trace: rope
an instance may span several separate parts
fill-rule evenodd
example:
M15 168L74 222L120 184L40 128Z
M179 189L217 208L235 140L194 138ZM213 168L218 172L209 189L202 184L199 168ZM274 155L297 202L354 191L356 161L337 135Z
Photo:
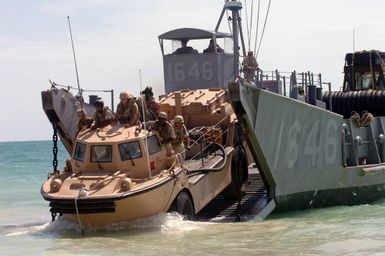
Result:
M245 8L246 24L247 31L248 43L248 47L250 50L250 37L251 39L249 27L248 16L247 1L248 0L245 0Z
M378 51L376 51L376 53L380 60L383 66L384 64L385 66L385 63L383 59L381 57Z
M190 160L185 163L187 164L193 161L193 159L199 155L203 151L207 149L214 144L219 144L214 141L213 141L209 143L206 147L202 148L201 152L198 152L197 154L192 157L191 158ZM195 141L192 145L197 144L197 141L205 135L209 133L209 131L207 132ZM223 134L226 134L228 131L228 129L224 131Z
M372 52L369 52L370 64L371 79L372 83L372 89L374 90L375 83L374 78L373 68L372 61Z
M84 237L84 231L82 227L82 224L80 218L78 207L77 202L81 192L84 192L83 187L82 188L78 190L78 194L76 198L75 199L75 208L78 220L80 227L81 232Z
M256 33L255 39L254 52L254 57L256 57L256 48L258 43L258 39L259 25L260 9L260 0L258 0L258 7L257 18Z
M254 6L253 8L254 4L254 0L252 0L251 9L250 17L251 15L250 22L250 31L252 31L253 19L253 12ZM248 50L250 50L250 48L251 34L249 40L249 45Z
M212 143L214 144L218 147L221 152L222 150L223 158L223 162L221 166L214 168L202 168L195 170L191 170L187 171L187 174L189 178L196 175L212 172L217 172L222 171L224 167L227 163L227 155L223 146L217 143Z
M230 33L232 33L232 28L230 23L228 11L226 10L227 21ZM228 0L224 0L225 4L227 1Z
M97 136L102 139L107 138L111 138L122 134L124 132L120 131L116 132L110 135L104 135L104 136L99 134L99 132L106 132L103 129L103 128L99 129L98 129L96 133Z
M260 48L263 38L265 30L268 17L271 3L271 0L269 0L267 12L265 18L264 24L261 37L259 43L257 52L255 56L256 60L257 59L259 52Z

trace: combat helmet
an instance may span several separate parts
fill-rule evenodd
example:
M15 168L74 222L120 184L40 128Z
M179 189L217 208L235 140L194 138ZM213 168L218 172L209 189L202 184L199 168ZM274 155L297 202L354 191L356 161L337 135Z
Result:
M104 105L104 104L103 100L99 99L97 99L94 104L95 107L103 107Z
M133 96L126 91L124 91L120 93L120 97L121 101L123 99L129 99L133 97Z
M160 113L159 111L158 118L168 119L167 118L167 113L162 111Z
M177 122L184 123L184 119L183 116L179 115L176 115L174 118L174 122Z

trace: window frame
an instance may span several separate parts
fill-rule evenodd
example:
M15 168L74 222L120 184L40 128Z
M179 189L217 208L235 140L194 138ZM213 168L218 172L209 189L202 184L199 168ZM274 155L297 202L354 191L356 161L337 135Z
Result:
M151 156L152 155L161 151L162 151L162 147L158 137L158 136L154 134L152 135L147 137L147 146L148 152ZM159 150L155 151L150 151L149 142L150 138L153 138L151 137L155 137L155 139L156 139Z
M86 144L80 142L76 142L75 148L74 151L73 156L72 156L75 160L83 162L84 160L86 149ZM82 154L82 158L77 158L77 151L78 153L77 149L80 148L83 150Z
M91 145L90 150L90 162L93 163L111 163L113 158L113 149L112 145L104 144L98 145L100 144L94 144L96 145ZM92 150L96 147L99 147L102 146L110 148L110 160L104 161L94 161L93 156L93 154L94 150Z
M136 159L141 158L143 157L143 153L139 140L134 140L136 141L131 141L118 144L119 152L120 157L121 161L127 161ZM140 152L140 155L139 156L125 159L122 158L122 151L121 149L122 145L129 144L131 143L136 143ZM126 155L128 155L127 153Z

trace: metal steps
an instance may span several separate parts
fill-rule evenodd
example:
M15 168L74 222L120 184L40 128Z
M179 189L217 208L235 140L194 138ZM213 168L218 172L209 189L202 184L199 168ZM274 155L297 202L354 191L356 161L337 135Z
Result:
M250 173L249 175L248 182L244 185L242 189L246 194L240 199L242 200L226 199L223 195L219 195L196 215L197 219L205 220L209 219L220 218L235 218L235 220L240 220L243 216L258 215L264 208L268 203L267 191L266 190L260 175L259 173Z

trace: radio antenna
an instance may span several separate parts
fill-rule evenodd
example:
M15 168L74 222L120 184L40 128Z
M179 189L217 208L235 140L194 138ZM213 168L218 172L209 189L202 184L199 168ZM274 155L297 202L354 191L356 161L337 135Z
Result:
M355 30L353 27L353 54L355 51Z
M144 103L145 99L143 93L142 77L141 73L141 69L139 69L139 79L141 91L140 95L141 99L142 110L143 120L143 127L146 132L145 139L145 143L147 147L146 152L147 159L147 163L149 178L151 178L152 177L150 161L149 156L148 137L148 133L146 125L146 109L145 111L146 106Z
M72 48L74 61L75 68L76 74L77 83L79 92L79 96L83 95L82 94L82 91L80 87L79 77L78 73L77 64L76 58L74 45L73 40L71 26L70 22L70 18L71 17L67 16L69 29L71 41Z

